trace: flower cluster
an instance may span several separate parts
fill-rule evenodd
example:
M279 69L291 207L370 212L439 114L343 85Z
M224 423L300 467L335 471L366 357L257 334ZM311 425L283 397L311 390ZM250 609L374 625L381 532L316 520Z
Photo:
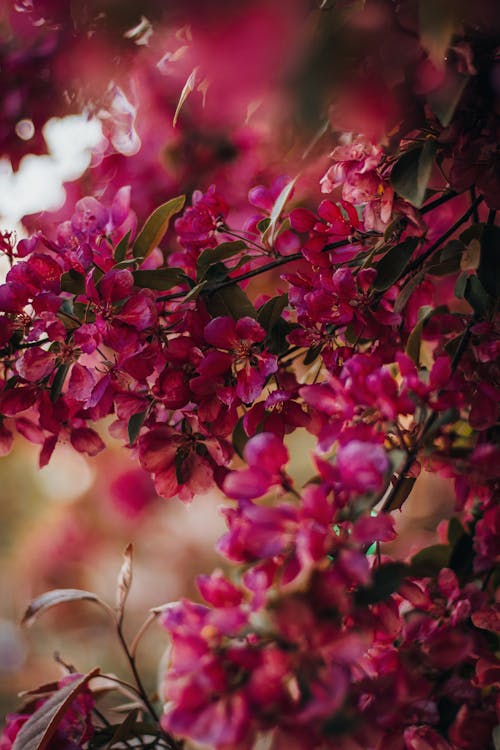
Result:
M138 676L132 648L127 651L141 708L153 723L128 718L115 737L100 717L93 740L89 714L93 700L85 693L59 711L55 741L65 748L91 748L151 736L172 749L185 739L221 750L251 749L263 739L271 750L491 750L500 678L497 661L499 529L500 275L494 142L499 116L487 110L488 93L498 94L497 58L482 22L443 18L443 40L430 33L425 9L416 28L409 4L387 2L344 14L346 29L357 20L368 44L383 28L394 42L394 67L374 38L366 60L353 44L352 91L339 92L344 118L332 106L332 160L323 178L290 180L272 167L259 168L258 138L240 136L240 168L195 173L198 161L210 164L212 151L187 128L184 146L197 154L182 181L193 195L173 197L175 178L164 191L163 202L143 221L152 193L133 184L109 178L103 191L79 199L56 229L43 221L33 235L16 243L7 231L0 238L9 269L0 288L0 455L10 452L16 432L40 447L40 466L45 466L61 441L92 457L105 447L103 423L134 455L161 497L186 501L211 490L224 494L226 531L216 546L229 570L199 577L198 588L206 604L183 600L156 611L172 643L162 683L163 717L159 717ZM447 479L455 491L454 515L439 526L440 544L394 554L398 515L424 467ZM165 107L177 122L186 97L209 89L197 65L190 73L177 107L164 103L155 87L154 132ZM257 3L226 39L232 44L263 35L266 3ZM28 18L54 19L56 38L65 33L65 8L59 2L30 4ZM127 560L121 574L115 618L121 643L128 649L121 628L131 569ZM314 444L306 482L295 464L301 437ZM0 743L9 750L28 713L9 718ZM252 92L266 91L260 64L245 71ZM189 52L165 53L152 79ZM121 117L109 128L131 127L124 102ZM99 600L90 593L71 590L63 596ZM209 51L219 38L215 23L209 30ZM207 60L207 70L215 74L219 66ZM44 698L30 708L42 713Z

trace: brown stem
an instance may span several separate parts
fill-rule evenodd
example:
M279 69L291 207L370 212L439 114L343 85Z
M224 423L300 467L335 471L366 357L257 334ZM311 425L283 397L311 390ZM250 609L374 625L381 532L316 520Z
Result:
M303 255L300 251L293 254L279 258L269 263L241 274L239 276L227 278L210 288L209 292L214 292L232 285L236 284L292 262L303 259ZM356 239L349 241L343 240L333 243L329 243L323 248L322 252L327 252L351 244L357 244L361 240ZM183 298L190 292L183 291L157 297L156 301L163 301L164 302Z
M483 201L483 197L479 196L464 214L421 255L405 268L404 272L400 278L403 278L410 274L417 269L463 224L473 215L479 204Z

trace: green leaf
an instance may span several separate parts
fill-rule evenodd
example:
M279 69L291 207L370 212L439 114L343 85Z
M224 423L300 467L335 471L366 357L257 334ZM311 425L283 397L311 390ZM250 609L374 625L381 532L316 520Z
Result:
M449 522L448 527L447 533L447 537L449 544L453 547L457 543L461 536L462 536L466 533L464 528L458 518L452 517Z
M400 509L410 494L416 481L416 477L403 477L398 486L397 490L393 496L390 505L383 508L387 512Z
M418 240L412 237L406 239L401 243L389 249L376 265L377 275L374 284L375 291L385 291L399 279L415 250L418 244Z
M173 267L164 269L150 270L139 270L133 271L134 283L138 287L164 291L183 284L190 281L184 272L178 268Z
M421 340L424 326L427 321L437 310L431 306L422 306L419 311L419 320L409 335L405 349L407 355L418 365L420 360L420 352Z
M446 63L446 54L450 45L455 28L456 20L457 0L419 0L419 24L421 44L428 53L430 59L436 67L442 69Z
M468 274L464 272L458 276L455 285L454 292L455 296L459 299L463 299L465 294L466 287L468 278Z
M132 415L129 420L128 425L128 434L130 446L134 444L139 434L141 428L144 423L147 413L147 411L143 411Z
M236 424L232 434L232 444L237 454L243 459L243 451L245 446L249 439L249 437L246 432L243 425L243 417L241 417Z
M478 277L479 276L473 275L467 277L464 294L464 298L470 305L476 313L482 317L486 315L490 307L491 299Z
M50 398L53 404L56 402L60 395L68 372L71 365L66 363L60 365L56 372L51 385L50 392Z
M372 582L370 586L358 589L355 593L355 601L358 606L365 606L385 600L392 594L397 591L400 585L408 573L408 567L403 563L395 562L383 565L373 570L372 577Z
M210 293L206 297L206 305L209 312L212 316L231 316L236 320L247 316L255 318L256 314L255 309L247 296L240 287L234 284L215 291Z
M299 176L296 176L295 178L285 185L276 200L271 211L269 224L262 236L262 242L272 246L276 235L277 223L282 212L293 190Z
M500 227L488 224L484 226L481 238L481 249L479 265L477 271L478 278L485 290L493 297L500 297Z
M241 253L247 246L245 242L240 239L235 241L222 243L214 248L206 248L200 255L197 262L197 280L200 281L204 278L209 267L214 264L231 258Z
M73 269L71 269L61 275L61 290L76 295L85 293L85 276Z
M185 201L185 194L172 199L159 207L149 216L135 241L133 245L133 256L136 258L147 258L159 243L167 231L171 218L183 208Z
M125 260L126 255L129 245L131 234L131 230L129 230L122 238L117 245L114 252L114 259L116 263L120 263Z
M403 311L416 288L421 284L424 279L426 274L426 270L421 270L409 279L407 283L405 283L397 297L394 306L394 313L399 314Z
M12 746L12 750L47 750L59 724L70 706L78 695L86 686L91 679L99 674L99 667L94 669L77 679L68 683L51 695L29 718L19 731Z
M268 228L270 223L270 219L271 218L267 217L262 219L257 223L257 229L258 229L260 233L264 233Z
M208 312L213 316L230 316L236 319L247 316L256 318L256 310L243 290L235 283L217 288L221 284L228 280L227 270L222 263L216 263L208 269L207 274L208 285L200 292L205 302Z
M308 365L313 363L321 353L323 346L322 344L318 344L310 347L307 352L304 358L303 363L304 365Z
M439 573L441 569L448 567L451 551L450 545L444 544L436 544L423 549L412 558L410 568L410 575L418 577L422 577L433 576Z
M257 311L257 320L262 327L267 331L269 331L277 324L281 317L281 314L287 305L288 303L288 295L285 293L272 298L265 302Z
M391 183L397 193L418 208L422 206L426 196L426 190L431 174L436 147L434 141L428 140L422 145L404 152L394 166L390 177Z

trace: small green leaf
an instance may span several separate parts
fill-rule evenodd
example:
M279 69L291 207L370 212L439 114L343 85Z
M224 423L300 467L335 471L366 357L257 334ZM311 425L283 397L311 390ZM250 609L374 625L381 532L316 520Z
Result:
M179 268L172 267L163 269L151 270L139 270L133 271L134 283L138 287L164 291L183 284L190 281L185 273Z
M216 316L228 315L232 317L236 320L247 316L255 318L256 314L255 309L247 296L240 287L235 284L215 291L206 296L206 306L211 315Z
M185 194L172 199L159 207L149 216L135 241L133 245L133 254L134 258L147 258L159 243L167 231L171 218L183 208L185 201Z
M257 224L257 228L261 234L262 233L263 233L268 229L271 219L268 217L265 218L260 220Z
M468 278L468 274L466 272L462 272L458 277L455 284L454 292L455 296L459 299L463 299L465 294L466 287Z
M322 343L309 348L304 358L303 363L304 365L308 365L313 363L321 353L323 347Z
M448 567L451 551L450 545L444 544L436 544L423 549L412 558L410 568L410 575L418 577L422 577L433 576L439 573L441 569Z
M281 317L281 314L288 303L288 295L285 293L272 298L265 302L257 311L257 320L262 327L267 331L269 331L277 324Z
M488 224L484 226L481 238L481 248L479 265L477 271L478 278L485 290L493 297L500 297L500 227Z
M383 565L373 570L372 577L372 583L367 587L362 587L355 592L355 601L358 606L365 606L385 600L392 594L397 591L404 578L408 573L408 567L403 563L394 562Z
M403 311L416 288L421 284L425 277L426 272L423 270L413 276L405 283L397 297L394 306L394 313L399 314Z
M132 415L129 420L128 425L128 434L130 446L134 444L139 434L140 430L144 423L148 411L144 411Z
M398 194L418 208L422 206L426 196L426 190L431 174L436 147L435 141L427 140L423 145L405 151L393 167L390 178L392 185Z
M420 352L421 340L424 326L427 321L436 311L436 309L429 306L422 306L419 311L419 320L411 332L408 338L405 350L407 355L418 365L420 360Z
M467 277L464 294L464 298L470 305L476 313L482 317L486 315L490 306L491 299L478 277L479 276L473 275Z
M117 245L114 252L114 259L116 263L120 263L125 260L127 251L128 250L131 234L131 230L129 230L121 239Z
M209 267L213 264L227 260L241 253L247 246L245 242L240 239L235 241L222 243L214 248L206 248L200 255L197 262L197 280L199 281L203 279Z
M262 236L262 243L272 246L276 235L277 223L282 212L293 190L299 176L296 176L295 178L285 185L276 200L271 211L269 224Z
M376 265L377 275L374 284L374 288L378 291L385 291L399 279L415 250L418 244L418 240L412 237L406 239L401 243L389 249Z
M236 424L232 434L232 444L237 454L243 459L243 451L245 446L249 439L249 437L246 432L243 425L243 417L241 417Z
M397 490L394 495L393 495L389 506L384 506L384 510L387 512L400 509L410 494L416 481L416 477L408 477L404 476L398 486Z
M61 290L76 295L85 293L85 276L73 269L71 269L61 275Z
M55 374L51 385L50 392L50 398L53 404L56 402L60 395L68 372L70 367L70 364L65 363L60 365Z

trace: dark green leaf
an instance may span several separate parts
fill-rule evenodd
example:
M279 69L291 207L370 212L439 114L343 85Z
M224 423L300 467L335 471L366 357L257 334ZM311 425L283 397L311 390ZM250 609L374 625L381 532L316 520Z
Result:
M459 275L455 284L454 292L455 296L459 299L463 299L465 292L468 278L468 274L464 272Z
M322 344L318 344L320 345L311 346L308 350L305 356L303 361L304 365L308 365L313 363L317 358L320 354L322 350Z
M99 668L95 668L88 673L73 681L66 684L58 690L33 713L19 731L12 746L12 750L46 750L50 745L51 740L66 712L77 696L86 686L90 679L99 674Z
M447 537L449 544L453 547L461 537L466 533L464 528L458 518L452 517L449 522L448 527L447 533Z
M451 552L450 546L446 544L436 544L423 549L412 558L410 568L410 573L412 576L421 577L433 576L439 573L440 570L448 566Z
M408 477L404 476L400 482L396 491L392 497L391 502L389 506L384 506L384 510L388 512L395 510L400 509L410 494L416 481L416 477Z
M172 267L163 269L153 270L141 270L133 271L134 283L138 287L164 291L189 281L185 273L179 268Z
M131 230L129 230L122 238L117 245L114 252L114 259L116 263L120 263L125 260L126 255L129 245L131 234Z
M473 561L474 557L473 540L472 536L464 532L454 543L449 562L449 566L459 577L467 576L473 572Z
M144 411L139 413L133 414L130 418L128 424L128 434L130 446L134 444L139 434L141 428L144 423L146 417L147 411Z
M500 297L500 227L488 224L484 226L481 238L481 249L479 266L477 270L477 275L479 280L486 291L493 297Z
M418 240L412 237L405 240L401 243L389 249L376 265L377 275L374 284L375 291L385 291L399 279L415 250L418 244Z
M159 207L149 216L135 241L133 245L133 256L136 258L146 258L157 246L167 231L171 218L183 208L185 201L185 196L183 195L172 199Z
M394 312L399 314L403 311L416 288L420 285L425 277L426 272L422 270L410 278L406 284L402 288L396 299L394 306Z
M485 316L487 314L491 301L491 299L484 287L476 275L472 275L467 277L464 294L464 297L476 313L481 316Z
M270 331L277 324L281 317L281 314L288 303L288 294L281 294L266 301L257 311L257 320L262 327L267 331Z
M65 364L60 365L56 372L50 388L50 398L53 404L56 402L60 395L68 372L71 365L65 363Z
M270 218L266 217L266 218L260 220L257 224L257 229L258 229L260 233L264 233L267 229L269 226L270 222Z
M365 606L385 600L392 594L397 591L404 578L408 573L408 567L403 563L394 562L383 565L373 570L371 586L363 587L357 590L355 594L355 601L358 606Z
M279 318L275 325L271 328L266 337L265 344L270 353L277 355L282 355L287 352L289 345L287 338L288 334L297 326L281 318Z
M243 424L243 416L238 421L233 431L232 438L232 444L237 454L243 459L243 451L245 446L249 439L249 437L245 431Z
M436 310L430 306L423 306L419 311L419 320L409 335L405 349L407 355L418 365L420 360L420 352L421 340L424 326L426 322Z
M203 279L209 267L216 263L227 260L241 253L247 247L245 242L241 240L230 242L225 242L214 248L206 248L200 255L197 262L197 280L199 281Z
M204 289L201 290L201 295L206 305L207 309L212 316L230 316L236 319L247 316L255 318L256 314L255 308L243 290L237 284L232 282L228 284L230 280L228 276L228 271L223 263L216 263L207 269L206 279L207 283Z
M426 196L426 190L431 174L436 147L434 141L428 140L423 145L406 151L395 164L391 173L391 183L397 193L418 208L422 206Z
M73 269L71 269L61 275L61 290L76 295L85 293L85 276Z

